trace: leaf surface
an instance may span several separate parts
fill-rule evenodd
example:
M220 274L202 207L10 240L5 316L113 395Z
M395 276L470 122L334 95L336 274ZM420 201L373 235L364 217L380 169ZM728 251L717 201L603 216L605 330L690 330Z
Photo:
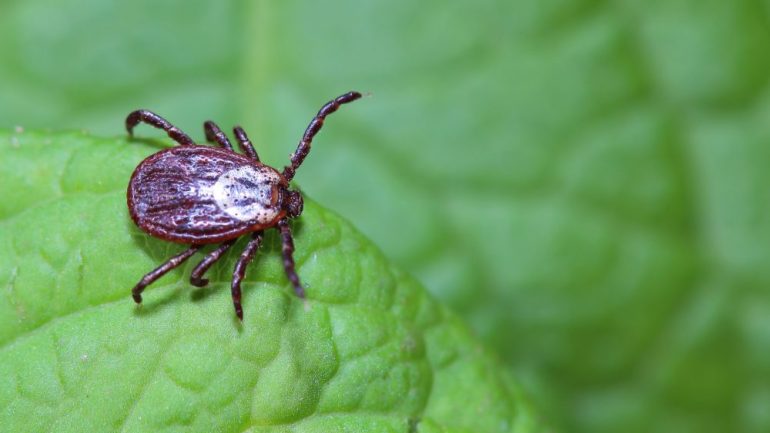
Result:
M78 128L119 135L126 112L140 107L154 109L200 140L202 121L213 118L224 128L242 122L266 161L282 166L314 111L327 99L352 88L373 94L330 117L297 179L310 195L349 218L394 260L460 313L494 347L569 432L770 432L770 360L765 349L770 335L769 271L770 219L768 179L770 36L767 1L613 1L591 0L412 2L404 0L324 3L255 1L175 3L139 0L128 3L87 0L14 0L0 3L0 124L7 126ZM21 205L36 195L10 191Z
M273 233L250 267L244 287L244 323L235 319L228 288L231 270L243 243L210 271L210 286L195 290L187 281L193 260L160 280L145 292L145 302L137 308L130 297L130 289L141 276L182 248L140 233L129 218L125 201L125 186L134 166L158 147L122 139L102 139L80 134L23 133L0 133L0 182L9 193L0 214L0 367L0 424L10 431L255 432L387 431L396 432L537 431L537 425L518 387L494 359L484 351L455 316L436 303L414 280L388 263L380 252L345 221L308 200L304 215L295 222L298 271L309 290L307 303L295 298L281 266L279 240Z

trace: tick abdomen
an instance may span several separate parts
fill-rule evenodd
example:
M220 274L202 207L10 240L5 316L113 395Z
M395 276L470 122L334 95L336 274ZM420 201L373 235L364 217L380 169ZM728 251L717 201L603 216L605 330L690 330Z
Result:
M163 150L144 160L135 170L128 188L128 201L132 217L139 227L145 228L148 233L169 240L185 243L214 243L235 237L264 225L272 224L284 214L280 207L279 186L281 179L277 171L236 153L206 146L184 146Z

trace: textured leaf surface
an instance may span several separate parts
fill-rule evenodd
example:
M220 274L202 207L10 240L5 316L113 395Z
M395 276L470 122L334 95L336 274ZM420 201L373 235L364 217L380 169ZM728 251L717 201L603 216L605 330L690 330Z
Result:
M210 288L193 289L186 280L193 262L165 277L146 292L144 305L136 308L128 293L139 277L181 248L143 235L127 217L125 186L135 164L158 148L138 142L98 139L79 134L52 135L26 132L14 134L0 133L0 181L5 199L0 214L0 373L0 423L4 431L259 432L528 432L537 430L529 408L504 370L476 343L456 317L435 303L415 281L390 265L376 248L338 217L310 202L295 226L298 269L308 288L307 304L293 296L279 261L280 247L273 235L252 265L245 283L244 324L235 320L227 284L237 251L212 269Z
M117 136L124 113L141 106L158 110L198 138L203 119L244 123L268 161L282 165L313 111L330 96L354 88L374 95L344 110L345 121L330 120L297 179L312 196L356 222L384 251L462 313L499 350L571 432L770 432L770 246L770 90L770 6L767 0L547 0L409 1L269 2L186 2L187 7L147 0L126 3L91 0L19 0L0 3L0 124L45 127L88 128Z

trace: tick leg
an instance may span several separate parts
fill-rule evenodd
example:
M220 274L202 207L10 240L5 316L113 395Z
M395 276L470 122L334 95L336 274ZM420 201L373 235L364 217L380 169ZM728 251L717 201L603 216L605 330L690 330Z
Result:
M180 265L198 251L202 247L199 245L193 245L188 249L173 257L157 268L145 275L136 285L132 290L132 296L136 303L142 303L142 298L141 294L146 287L173 269Z
M252 234L252 238L248 243L244 250L241 254L235 266L231 286L231 290L233 302L237 317L242 321L243 319L243 314L241 302L241 283L244 277L247 266L252 260L255 253L261 244L263 237L263 231L257 231Z
M278 227L281 233L282 239L282 246L283 264L288 278L292 284L296 295L300 298L305 299L305 293L295 269L295 262L293 257L294 247L292 233L287 219L283 218L278 224Z
M212 143L217 143L223 148L230 150L232 150L232 146L226 135L223 132L213 121L205 121L204 124L204 131L206 138L207 142Z
M191 274L190 281L191 284L198 287L205 287L210 280L202 278L205 273L216 261L220 259L229 248L233 246L237 239L233 239L222 244L208 254L194 269Z
M170 137L181 145L193 145L194 143L192 139L186 134L176 127L172 125L162 117L148 110L136 110L128 115L125 122L126 128L130 136L133 136L133 129L138 123L143 122L167 132Z
M323 126L326 116L336 111L340 105L354 101L358 99L362 96L359 92L351 91L340 96L325 104L311 121L306 130L296 150L291 156L290 160L291 164L285 167L282 175L289 181L293 178L297 169L302 163L310 150L313 138Z
M236 126L233 130L235 136L238 142L240 147L244 153L256 161L260 161L257 153L251 142L245 132L240 126Z

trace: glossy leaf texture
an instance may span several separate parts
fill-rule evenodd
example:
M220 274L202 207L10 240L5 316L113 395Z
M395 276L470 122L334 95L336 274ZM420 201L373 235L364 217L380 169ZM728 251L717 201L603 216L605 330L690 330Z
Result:
M0 423L4 431L249 432L480 432L530 432L539 430L526 401L504 369L477 343L457 317L435 302L416 281L389 264L376 248L345 221L310 201L295 227L298 269L309 291L306 303L294 296L280 264L280 243L272 234L248 271L244 299L245 322L235 319L228 288L231 270L240 251L234 252L210 271L212 282L205 290L191 287L187 279L194 263L188 263L147 290L141 308L130 299L130 288L146 272L183 247L151 238L132 226L125 206L125 184L135 163L158 148L122 139L100 139L79 134L22 133L0 133L0 184L7 188L0 216L0 372Z
M117 136L124 114L139 107L155 109L198 138L202 120L244 124L266 161L283 165L311 115L328 99L351 88L372 94L331 117L297 179L314 198L351 219L393 259L464 316L504 358L565 430L581 432L770 432L770 294L770 145L770 21L767 0L704 1L504 0L457 1L221 2L189 1L184 9L167 2L104 3L93 0L18 0L0 4L0 53L0 120L8 126L85 128Z

